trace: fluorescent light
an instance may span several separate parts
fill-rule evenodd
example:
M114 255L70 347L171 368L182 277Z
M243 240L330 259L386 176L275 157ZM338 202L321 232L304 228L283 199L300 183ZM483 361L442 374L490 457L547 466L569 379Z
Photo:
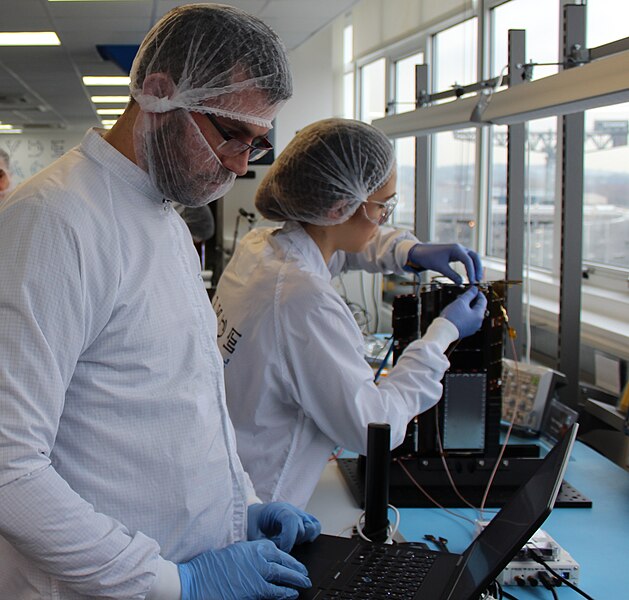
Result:
M14 126L10 124L6 124L0 123L0 130L7 130L14 129Z
M130 77L126 76L84 76L82 79L84 85L89 86L129 86L130 82Z
M104 125L112 125L116 123L116 119L104 119L100 122Z
M21 134L23 130L19 129L10 129L6 130L4 129L0 129L0 135L9 134Z
M123 107L119 107L121 108L101 108L96 110L97 114L102 115L120 115L124 112L125 108Z
M392 138L427 135L439 132L497 124L509 125L547 117L568 114L629 101L629 50L595 60L585 65L563 70L553 75L515 86L494 93L484 111L473 121L472 116L479 102L479 95L442 104L419 108L412 111L375 120L371 123Z
M388 136L392 138L405 137L416 135L428 135L441 132L467 128L480 125L480 123L472 123L470 117L478 101L478 97L471 97L419 108L415 110L390 116L372 121L372 125L377 127Z
M129 102L130 98L129 96L92 96L91 101L96 104L97 103L121 103L125 104Z
M624 51L591 62L585 65L564 70L553 75L506 89L496 94L481 117L484 122L500 124L512 124L554 115L562 115L629 101L629 51Z
M61 44L60 40L55 32L45 31L40 32L0 32L0 46L56 46Z

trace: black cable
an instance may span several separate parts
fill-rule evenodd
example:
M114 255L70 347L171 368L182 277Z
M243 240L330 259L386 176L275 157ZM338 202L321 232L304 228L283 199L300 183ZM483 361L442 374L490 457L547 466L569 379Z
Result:
M558 573L547 564L536 552L531 549L529 556L536 562L540 564L554 576L559 579L569 587L581 595L588 600L595 600L589 595L583 591L570 581Z
M557 594L555 590L553 581L547 573L543 571L538 571L538 577L542 583L543 586L550 591L553 597L553 600L559 600Z

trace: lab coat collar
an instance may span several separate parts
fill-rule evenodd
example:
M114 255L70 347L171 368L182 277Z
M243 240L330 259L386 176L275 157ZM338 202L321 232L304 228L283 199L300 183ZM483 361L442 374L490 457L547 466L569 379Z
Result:
M106 130L91 127L87 132L80 145L81 151L87 156L101 165L108 171L151 199L161 203L164 195L154 186L146 172L122 154L101 137Z
M308 270L321 277L326 281L331 281L331 273L323 258L323 256L318 246L299 222L286 222L281 230L281 234L289 240L294 250L300 254L305 260Z

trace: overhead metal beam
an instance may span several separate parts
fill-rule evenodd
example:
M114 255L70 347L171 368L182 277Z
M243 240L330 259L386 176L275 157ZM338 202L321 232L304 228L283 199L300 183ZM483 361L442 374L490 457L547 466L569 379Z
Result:
M478 120L473 120L472 116L479 102L479 95L432 106L422 107L412 111L375 120L371 123L390 137L406 137L410 135L429 135L437 132L484 126L491 124L504 124L509 125L546 117L570 114L593 108L629 101L629 50L607 56L583 65L563 70L553 75L495 92L483 112L476 111Z

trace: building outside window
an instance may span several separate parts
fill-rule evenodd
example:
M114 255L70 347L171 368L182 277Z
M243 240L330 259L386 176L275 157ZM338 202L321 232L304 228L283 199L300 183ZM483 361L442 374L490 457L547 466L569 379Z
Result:
M615 268L629 269L629 148L628 144L629 104L619 104L586 111L585 116L584 195L583 252L583 262ZM629 35L629 6L625 0L590 0L588 4L587 27L587 44L590 49Z
M398 170L398 181L397 188L399 199L398 205L392 216L392 222L395 226L410 229L414 229L415 211L415 170L416 166L415 143L415 137L408 137L394 140ZM416 65L424 63L424 52L417 52L411 55L395 61L395 96L393 106L395 113L403 113L416 109L416 98L415 71Z
M431 240L437 242L458 242L464 245L473 247L475 242L476 212L476 131L472 129L459 131L439 133L432 136L432 213ZM475 82L477 78L477 18L472 18L436 34L433 39L434 57L434 92L441 92L458 85L463 85Z
M528 122L527 129L525 198L528 224L529 242L528 265L551 269L553 264L556 196L557 118L550 118ZM512 0L491 10L492 47L491 52L491 77L499 77L507 73L508 57L508 29L525 29L526 62L541 63L558 63L559 2L555 0ZM488 230L486 252L493 257L504 259L506 244L507 146L507 126L492 126L490 130L490 146L489 151L490 177L487 223ZM537 79L556 73L559 66L552 64L532 67L531 79ZM538 18L543 13L545 18Z

